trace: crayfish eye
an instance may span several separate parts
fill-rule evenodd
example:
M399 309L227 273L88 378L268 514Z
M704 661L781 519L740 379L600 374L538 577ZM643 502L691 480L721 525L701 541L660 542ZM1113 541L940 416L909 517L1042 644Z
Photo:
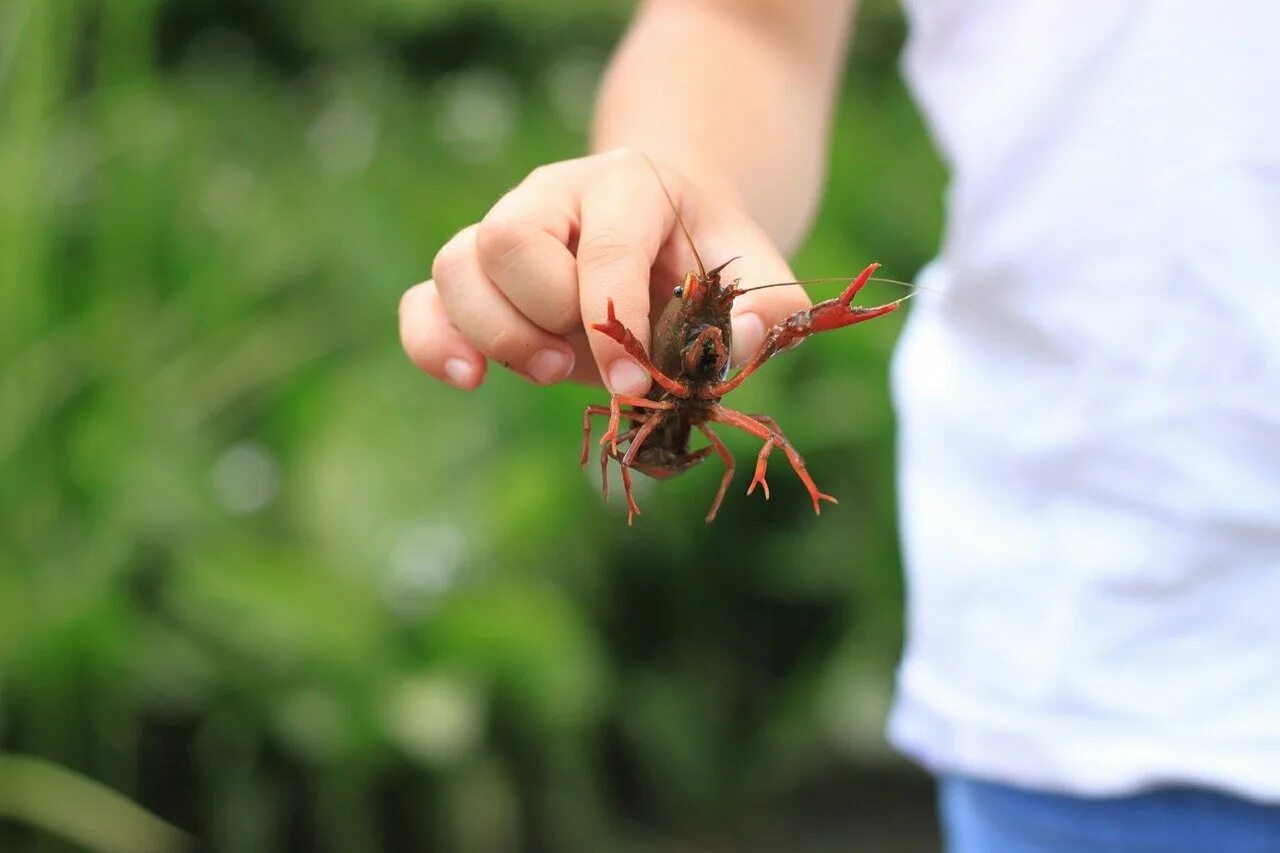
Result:
M674 288L673 293L674 297L678 298L682 298L684 293L684 289L683 285L679 285Z

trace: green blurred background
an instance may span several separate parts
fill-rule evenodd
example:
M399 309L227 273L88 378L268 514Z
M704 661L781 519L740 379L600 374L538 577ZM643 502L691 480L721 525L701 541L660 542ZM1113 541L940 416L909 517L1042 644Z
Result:
M775 459L772 501L746 497L741 475L713 527L700 521L721 475L712 464L659 486L641 477L637 526L577 466L582 406L604 399L594 388L534 389L497 369L482 391L467 396L422 377L401 354L394 321L399 293L427 275L436 248L536 165L581 154L599 68L626 21L629 5L572 0L280 0L10 0L0 5L0 850L165 849L172 837L128 800L223 851L929 850L935 841L928 780L889 753L881 734L903 627L886 366L900 316L820 338L772 363L733 397L737 408L774 414L804 452L820 484L842 500L816 519L796 479ZM944 177L896 72L904 25L895 4L867 0L838 116L830 190L814 234L794 261L801 277L850 273L876 258L889 276L910 279L937 244ZM730 447L749 459L756 442L734 435Z

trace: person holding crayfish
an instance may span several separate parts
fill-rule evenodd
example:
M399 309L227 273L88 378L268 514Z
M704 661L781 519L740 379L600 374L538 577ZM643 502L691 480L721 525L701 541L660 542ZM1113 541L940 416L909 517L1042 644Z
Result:
M1280 263L1279 6L1269 0L1233 0L1212 8L1197 3L907 0L911 31L903 69L952 172L944 246L920 279L944 298L917 300L897 352L892 378L900 422L901 511L908 573L909 631L889 733L892 743L935 773L949 851L1280 851L1280 291L1273 280ZM827 128L855 11L849 0L649 0L612 59L599 99L592 156L541 167L439 251L431 280L408 291L401 305L403 344L421 369L463 390L478 388L492 359L541 384L602 379L615 394L645 395L652 378L613 338L587 329L605 318L607 300L645 348L661 300L649 281L678 281L689 265L672 210L638 151L651 155L704 256L743 256L735 271L745 282L792 280L785 256L802 238L822 192ZM732 357L739 363L757 352L768 328L810 304L800 286L745 293L732 304Z

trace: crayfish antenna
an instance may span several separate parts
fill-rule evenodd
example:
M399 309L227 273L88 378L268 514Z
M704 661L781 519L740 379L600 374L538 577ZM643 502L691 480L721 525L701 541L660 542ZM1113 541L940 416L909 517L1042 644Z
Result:
M737 294L745 293L756 290L777 287L786 287L798 285L823 284L849 281L849 276L834 276L803 279L793 281L769 283L738 289ZM936 294L945 294L945 292L922 284L878 276L872 276L867 281L891 284L911 289L913 291L924 291Z
M701 280L705 281L708 275L707 271L680 213L656 165L646 152L640 151L641 154L655 175L668 201L676 220L695 259Z
M896 307L896 306L900 305L906 301L918 295L919 291L908 294L890 303L888 303Z

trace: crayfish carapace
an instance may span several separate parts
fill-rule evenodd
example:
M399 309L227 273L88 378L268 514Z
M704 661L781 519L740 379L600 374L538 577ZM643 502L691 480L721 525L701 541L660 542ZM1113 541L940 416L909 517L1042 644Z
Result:
M871 308L852 307L851 301L880 265L871 262L838 297L801 310L769 330L759 350L745 362L732 378L728 378L731 344L730 309L736 297L754 288L740 288L738 279L725 284L720 275L731 260L707 271L657 168L650 162L698 266L674 290L654 329L652 359L634 335L615 316L612 300L608 301L606 320L590 326L616 341L655 381L646 396L613 393L609 406L588 406L584 413L581 464L588 462L592 416L609 415L608 428L600 442L603 491L608 498L608 459L618 460L628 507L628 525L639 512L632 495L631 469L661 480L695 467L714 451L727 467L705 521L713 522L735 470L734 458L709 425L715 421L744 430L763 440L747 495L759 485L768 499L770 490L765 478L768 457L775 447L781 448L810 495L817 514L822 500L837 503L835 498L820 491L807 470L803 459L770 416L746 414L723 407L719 401L773 356L801 342L806 336L859 323L894 311L903 300ZM695 427L711 442L705 447L690 451L689 439ZM628 426L620 432L621 420Z

